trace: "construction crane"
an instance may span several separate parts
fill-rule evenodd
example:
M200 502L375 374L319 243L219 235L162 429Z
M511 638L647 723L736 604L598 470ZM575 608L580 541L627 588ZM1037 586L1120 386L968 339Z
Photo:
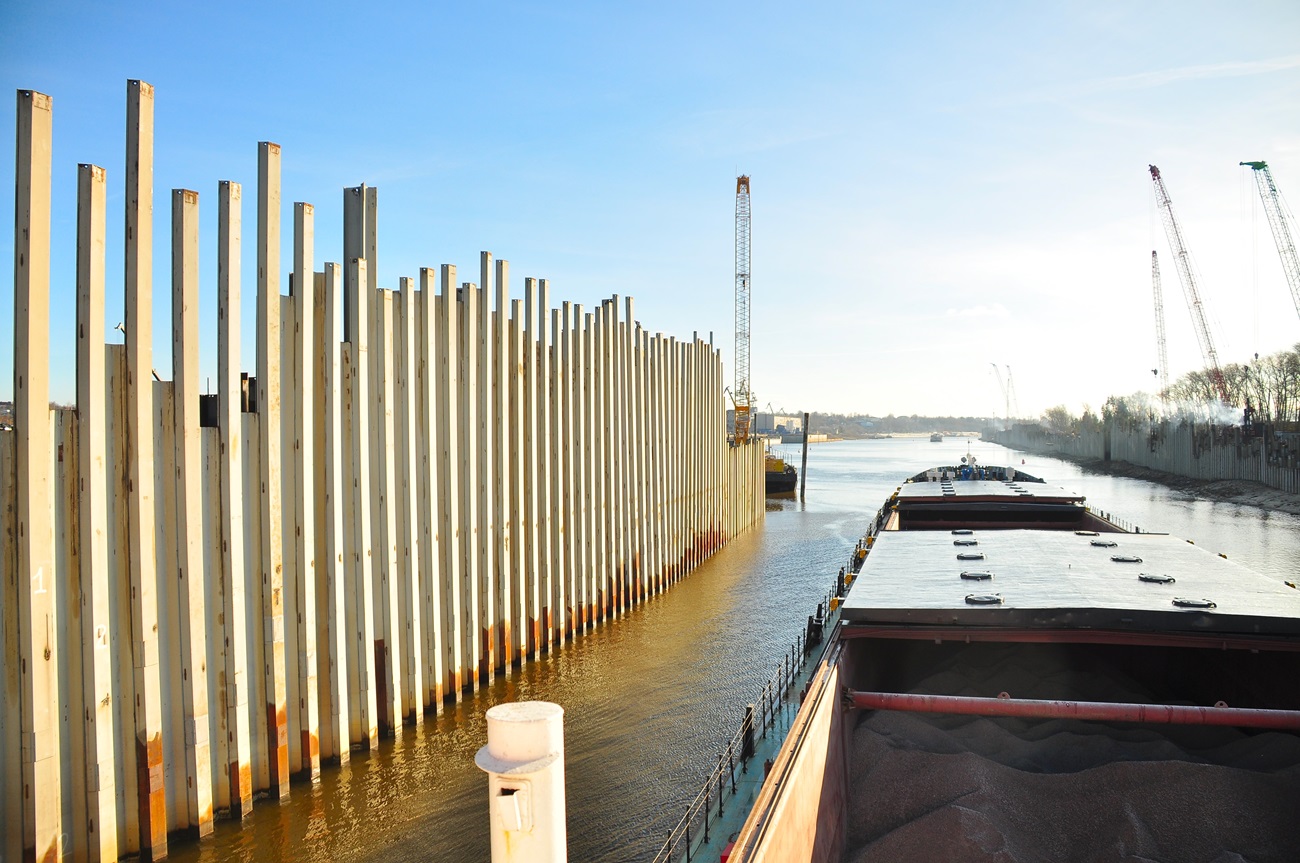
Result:
M752 396L750 385L750 314L751 296L750 273L750 185L748 176L739 176L736 185L735 224L735 348L736 361L735 382L732 394L734 406L734 440L738 445L748 442L751 422Z
M1160 272L1156 249L1151 252L1152 279L1154 300L1157 352L1157 368L1153 370L1153 374L1160 377L1160 395L1162 404L1167 404L1169 386L1167 350L1164 313Z
M1171 201L1157 165L1149 165L1149 171L1154 183L1157 202L1161 211L1169 244L1175 260L1186 299L1196 332L1202 355L1219 398L1226 404L1230 402L1225 381L1212 340L1204 309L1191 267L1190 257L1183 240L1182 233L1174 214Z
M1280 196L1266 162L1262 161L1246 161L1238 164L1252 168L1260 195L1298 314L1300 314L1300 263L1283 208Z
M1008 423L1012 416L1019 417L1019 409L1017 397L1011 370L1008 364L1005 368L1007 376L1007 380L1008 400L1012 411L1008 417Z
M1008 428L1010 427L1011 409L1010 369L1007 365L1007 378L1005 382L1002 376L1001 372L996 363L990 362L998 382L1005 404L1005 421Z

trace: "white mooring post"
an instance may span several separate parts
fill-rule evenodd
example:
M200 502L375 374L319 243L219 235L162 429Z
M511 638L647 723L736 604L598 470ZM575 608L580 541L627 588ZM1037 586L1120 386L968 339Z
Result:
M564 784L563 708L553 703L532 701L500 704L487 710L488 742L475 756L476 766L488 773L492 863L523 861L530 863L566 863L567 844Z

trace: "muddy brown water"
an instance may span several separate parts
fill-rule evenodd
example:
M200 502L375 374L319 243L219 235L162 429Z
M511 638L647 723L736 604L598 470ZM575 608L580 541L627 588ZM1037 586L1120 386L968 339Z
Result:
M645 861L653 858L759 690L828 588L867 521L900 480L935 464L956 462L969 451L989 464L1011 463L1047 480L1085 494L1090 502L1146 530L1170 532L1281 580L1300 578L1300 516L1201 498L1147 481L1089 473L1067 462L1010 451L997 445L951 438L941 443L911 438L821 443L810 448L806 504L772 499L764 528L735 540L671 590L471 696L341 766L325 766L318 782L295 782L287 802L260 800L244 821L218 821L213 835L199 842L176 839L172 861L489 861L485 776L473 766L473 755L486 741L484 712L498 702L535 699L556 702L565 708L565 730L569 855L571 861Z

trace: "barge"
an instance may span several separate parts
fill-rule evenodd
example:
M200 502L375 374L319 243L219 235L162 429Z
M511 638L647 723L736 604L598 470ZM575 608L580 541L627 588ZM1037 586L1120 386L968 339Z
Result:
M1296 859L1300 832L1294 801L1300 798L1300 592L1175 537L1133 529L1088 506L1083 497L1008 467L988 467L966 459L912 476L881 506L841 576L825 634L800 677L797 711L765 767L753 794L731 803L730 826L719 823L709 844L660 859L874 863L889 860L1148 860L1279 861Z
M798 481L798 471L784 456L775 454L769 452L765 457L765 491L767 495L792 493L796 489Z

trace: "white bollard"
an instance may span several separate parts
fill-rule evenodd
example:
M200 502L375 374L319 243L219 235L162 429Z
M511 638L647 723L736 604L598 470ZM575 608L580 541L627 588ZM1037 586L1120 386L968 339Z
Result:
M477 766L489 774L489 800L492 862L524 861L531 863L567 863L567 852L563 744L563 708L553 703L532 701L497 705L487 711L488 742L475 756Z

